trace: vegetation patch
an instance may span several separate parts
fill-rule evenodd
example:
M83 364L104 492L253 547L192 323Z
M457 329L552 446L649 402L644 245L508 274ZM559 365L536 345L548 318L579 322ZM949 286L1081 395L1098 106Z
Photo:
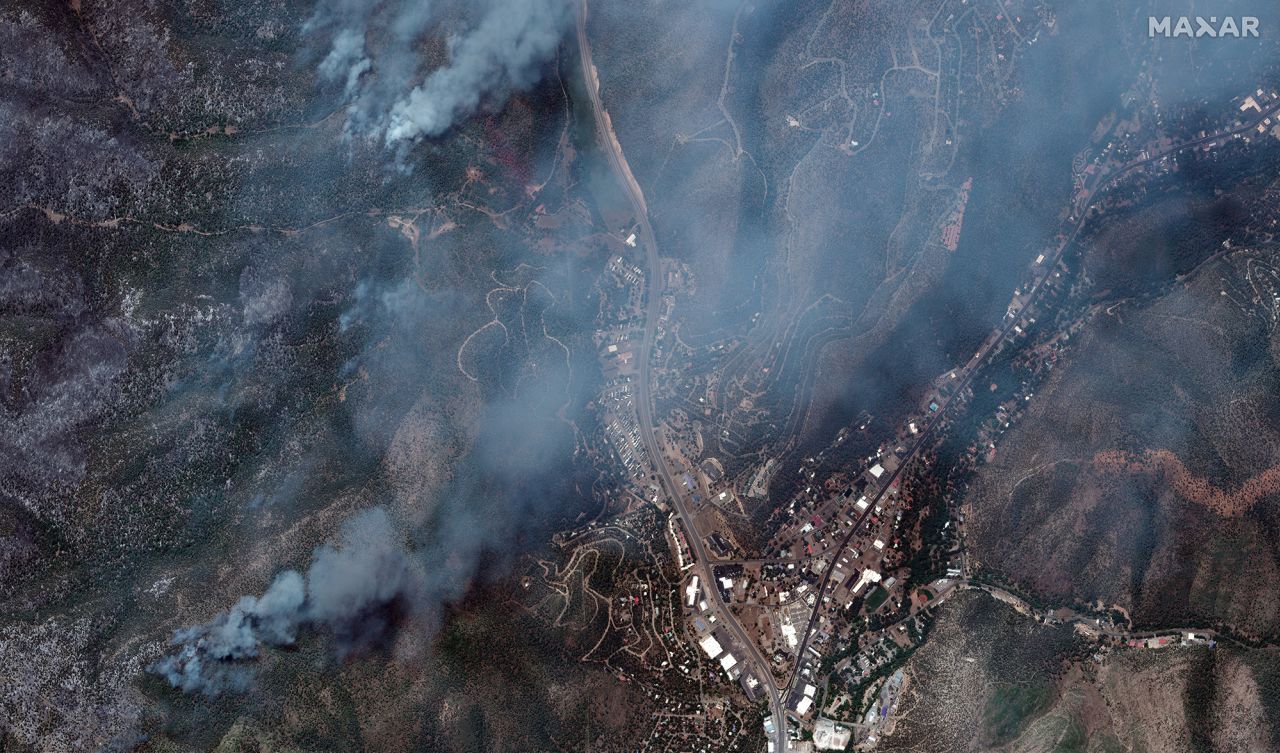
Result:
M1000 689L988 700L983 714L984 736L991 745L1000 745L1015 739L1034 717L1046 709L1052 700L1053 693L1048 684L1040 681L1032 681L1028 683L1009 686Z

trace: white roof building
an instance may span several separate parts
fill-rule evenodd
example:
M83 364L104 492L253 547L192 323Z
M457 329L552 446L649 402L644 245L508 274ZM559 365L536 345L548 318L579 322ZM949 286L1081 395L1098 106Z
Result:
M709 634L699 641L699 645L709 658L714 658L722 652L722 647L713 635Z
M795 648L798 643L797 631L794 625L784 619L780 626L780 630L787 645L791 648Z
M876 571L868 568L861 573L852 590L852 593L856 594L865 586L871 583L875 583L881 581L881 575Z
M816 686L807 683L804 687L803 692L803 696L797 703L795 709L797 714L802 717L806 715L812 706L816 692Z
M686 606L693 607L697 599L699 586L699 575L693 575L690 584L685 588Z

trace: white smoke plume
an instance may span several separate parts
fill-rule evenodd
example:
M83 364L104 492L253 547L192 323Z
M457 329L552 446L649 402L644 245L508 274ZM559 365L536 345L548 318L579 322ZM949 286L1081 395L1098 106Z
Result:
M292 646L303 629L326 630L332 633L340 656L364 650L387 636L396 612L413 613L423 601L427 582L419 565L400 545L387 514L379 507L351 517L343 526L340 546L324 545L317 549L306 577L291 569L280 573L261 597L242 596L230 610L220 613L208 622L176 631L171 641L178 651L154 663L150 669L180 690L214 695L247 689L253 675L246 662L258 657L261 645Z
M439 135L478 109L484 97L511 89L525 90L537 82L540 66L553 56L571 15L567 0L516 0L495 4L474 31L452 43L449 65L431 73L424 83L394 105L386 133L387 142Z
M326 81L345 79L344 96L349 99L357 93L360 78L371 69L372 63L365 52L363 36L350 29L343 29L335 36L329 53L319 65L318 72Z
M474 3L479 22L449 40L449 62L421 79L416 44L436 19L435 6L432 2L373 3L368 0L331 0L321 4L303 32L330 40L316 71L324 82L341 82L348 105L348 131L394 144L438 136L479 109L488 100L498 101L513 91L526 90L539 80L542 65L552 58L572 18L572 0L482 0ZM377 46L367 45L366 39L377 39Z

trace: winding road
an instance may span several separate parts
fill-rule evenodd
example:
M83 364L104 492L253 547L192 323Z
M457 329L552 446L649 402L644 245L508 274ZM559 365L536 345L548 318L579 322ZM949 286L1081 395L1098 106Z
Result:
M648 267L646 289L647 300L642 344L640 348L636 395L637 419L642 440L657 472L663 492L669 498L685 529L697 572L711 597L712 611L717 623L729 631L740 648L748 653L744 663L766 691L774 724L774 753L786 753L788 728L782 698L768 665L755 642L751 640L735 615L726 606L714 581L714 576L702 539L694 525L681 490L664 460L654 429L652 404L651 361L661 303L659 288L662 278L660 257L655 236L649 221L644 195L627 162L601 99L597 72L593 62L586 28L587 1L581 0L577 21L577 38L585 84L590 97L598 141L630 203L638 226L638 241L645 249Z

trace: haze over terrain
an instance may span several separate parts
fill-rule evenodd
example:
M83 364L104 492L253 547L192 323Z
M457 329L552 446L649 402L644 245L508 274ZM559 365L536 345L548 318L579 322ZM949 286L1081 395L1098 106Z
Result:
M1280 589L1280 260L1274 240L1280 211L1280 9L1244 0L1044 0L593 2L586 0L12 1L0 14L0 751L818 751L1259 751L1280 749ZM1192 19L1256 19L1259 35L1157 35L1150 18Z

